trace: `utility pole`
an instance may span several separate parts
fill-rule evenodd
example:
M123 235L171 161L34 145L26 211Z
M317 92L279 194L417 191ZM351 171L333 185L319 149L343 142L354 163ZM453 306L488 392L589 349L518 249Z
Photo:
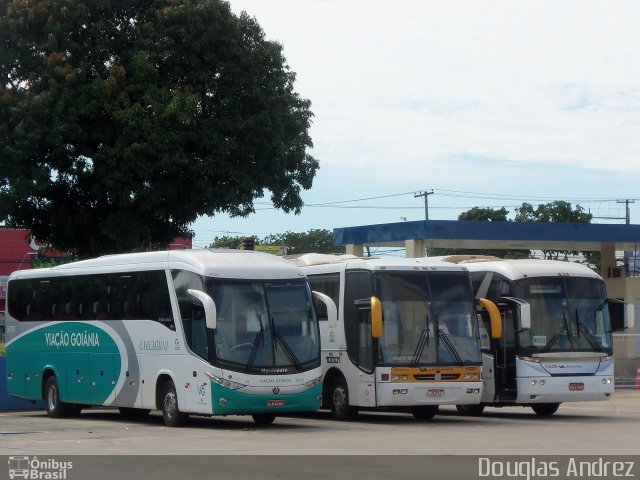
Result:
M630 223L630 209L629 204L631 203L635 203L635 199L627 199L623 200L618 200L615 202L620 203L625 203L626 213L625 217L626 223L628 226Z
M423 197L424 197L425 207L425 220L429 220L428 209L428 196L434 193L434 191L432 190L428 192L426 191L414 194L414 198Z
M618 199L615 203L625 204L625 222L628 226L630 223L630 212L629 203L635 203L635 199L626 199L622 200ZM629 258L631 252L624 251L623 262L626 275L629 275L630 269L629 267L630 263ZM634 266L635 268L636 260L635 253L634 251L633 260Z

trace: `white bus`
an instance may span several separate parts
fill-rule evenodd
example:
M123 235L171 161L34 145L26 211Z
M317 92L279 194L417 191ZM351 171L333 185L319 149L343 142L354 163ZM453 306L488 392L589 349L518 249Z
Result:
M502 318L500 338L483 342L483 371L484 385L481 404L477 405L462 405L457 408L463 414L480 415L486 406L530 406L537 415L548 416L554 414L562 402L609 400L614 392L614 370L612 329L605 286L602 278L585 265L560 261L536 260L504 260L493 257L453 256L447 260L466 266L470 270L476 296L485 297L497 304Z
M426 259L374 259L316 254L307 254L296 260L306 274L312 289L330 297L329 305L339 305L338 324L323 320L332 316L332 312L322 313L321 305L316 305L320 321L323 373L323 405L330 408L334 419L346 420L362 409L383 408L389 410L410 411L418 419L429 419L435 415L440 404L478 404L481 396L481 362L479 332L470 277L466 268L443 262ZM500 322L495 305L495 321Z
M126 416L144 416L154 409L161 410L167 426L181 426L189 414L202 415L250 414L258 425L271 423L278 414L318 410L321 398L321 373L319 331L309 286L301 270L285 260L264 253L201 249L106 256L47 269L13 272L8 283L7 310L7 385L10 395L31 400L44 399L48 416L63 417L79 413L81 409L89 405L116 406Z

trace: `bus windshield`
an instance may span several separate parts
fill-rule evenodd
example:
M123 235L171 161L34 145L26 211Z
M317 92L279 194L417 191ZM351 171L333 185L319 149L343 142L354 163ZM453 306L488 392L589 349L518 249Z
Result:
M521 280L515 283L515 295L531 305L531 329L519 330L518 337L520 347L532 353L578 351L594 351L608 354L612 354L612 334L604 283L598 279L570 277L540 277Z
M233 364L234 368L242 368L249 371L288 373L316 367L320 365L318 325L312 304L310 291L306 282L255 282L209 279L206 285L206 290L214 300L217 308L217 326L212 347L208 351L215 351L214 357L220 363Z
M379 356L381 364L394 365L415 366L438 363L447 363L458 364L479 362L481 357L478 342L477 323L473 314L473 298L469 276L465 273L437 273L387 272L376 274L376 290L382 303L383 313L383 333L379 343L380 347Z

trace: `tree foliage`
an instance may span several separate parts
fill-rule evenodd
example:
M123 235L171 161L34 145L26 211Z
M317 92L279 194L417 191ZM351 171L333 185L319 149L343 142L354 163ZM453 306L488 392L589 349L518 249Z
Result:
M208 248L222 248L239 249L242 244L245 237L243 236L226 236L216 237L215 236Z
M344 253L345 247L336 247L333 243L333 235L331 231L324 229L312 229L307 232L293 232L289 231L279 234L272 234L261 238L257 238L255 244L261 246L274 246L279 247L283 246L287 247L288 254L321 253ZM223 236L221 237L215 237L209 247L212 248L239 248L242 244L245 236Z
M320 253L344 253L344 247L335 247L333 243L333 233L325 229L312 229L307 232L297 233L288 231L282 234L269 235L260 242L265 245L282 245L286 246L289 254Z
M524 203L516 209L515 222L571 223L590 223L593 215L585 211L579 204L574 209L571 203L563 201L555 201L545 204L539 204L535 209L530 203ZM569 254L577 255L581 252L575 251L542 250L545 258L558 260L561 256L567 261ZM582 252L588 264L599 264L599 252Z
M274 206L298 214L302 205L300 190L310 188L319 163L306 152L313 145L308 132L312 117L310 102L293 91L295 76L286 63L279 43L268 41L258 23L246 14L234 15L223 0L36 0L2 2L0 15L0 221L30 229L36 238L59 250L76 253L83 257L103 253L155 247L187 234L189 225L200 215L214 215L220 211L243 217L254 210L253 202L269 189Z
M584 210L580 205L576 205L575 209L572 208L572 204L564 201L556 201L545 204L541 204L534 208L530 203L524 203L519 207L516 208L515 222L519 222L576 223L588 223L592 220L592 215Z
M465 221L508 221L507 215L510 212L503 207L499 210L488 207L474 207L467 211L463 212L458 216L458 220Z

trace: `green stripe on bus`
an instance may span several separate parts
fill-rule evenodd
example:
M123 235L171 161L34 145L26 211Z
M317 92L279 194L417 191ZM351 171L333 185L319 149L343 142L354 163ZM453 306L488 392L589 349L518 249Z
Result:
M216 384L211 384L212 402L212 413L218 415L235 414L242 413L246 414L263 413L274 414L311 411L320 409L321 403L322 385L317 385L302 393L290 394L257 395L244 393L226 388Z
M73 403L103 405L115 388L121 368L121 360L118 348L111 336L101 329L93 325L79 322L66 322L47 326L29 333L7 345L7 372L13 372L14 378L8 385L9 393L29 399L42 399L42 381L44 370L51 369L58 378L61 401Z

